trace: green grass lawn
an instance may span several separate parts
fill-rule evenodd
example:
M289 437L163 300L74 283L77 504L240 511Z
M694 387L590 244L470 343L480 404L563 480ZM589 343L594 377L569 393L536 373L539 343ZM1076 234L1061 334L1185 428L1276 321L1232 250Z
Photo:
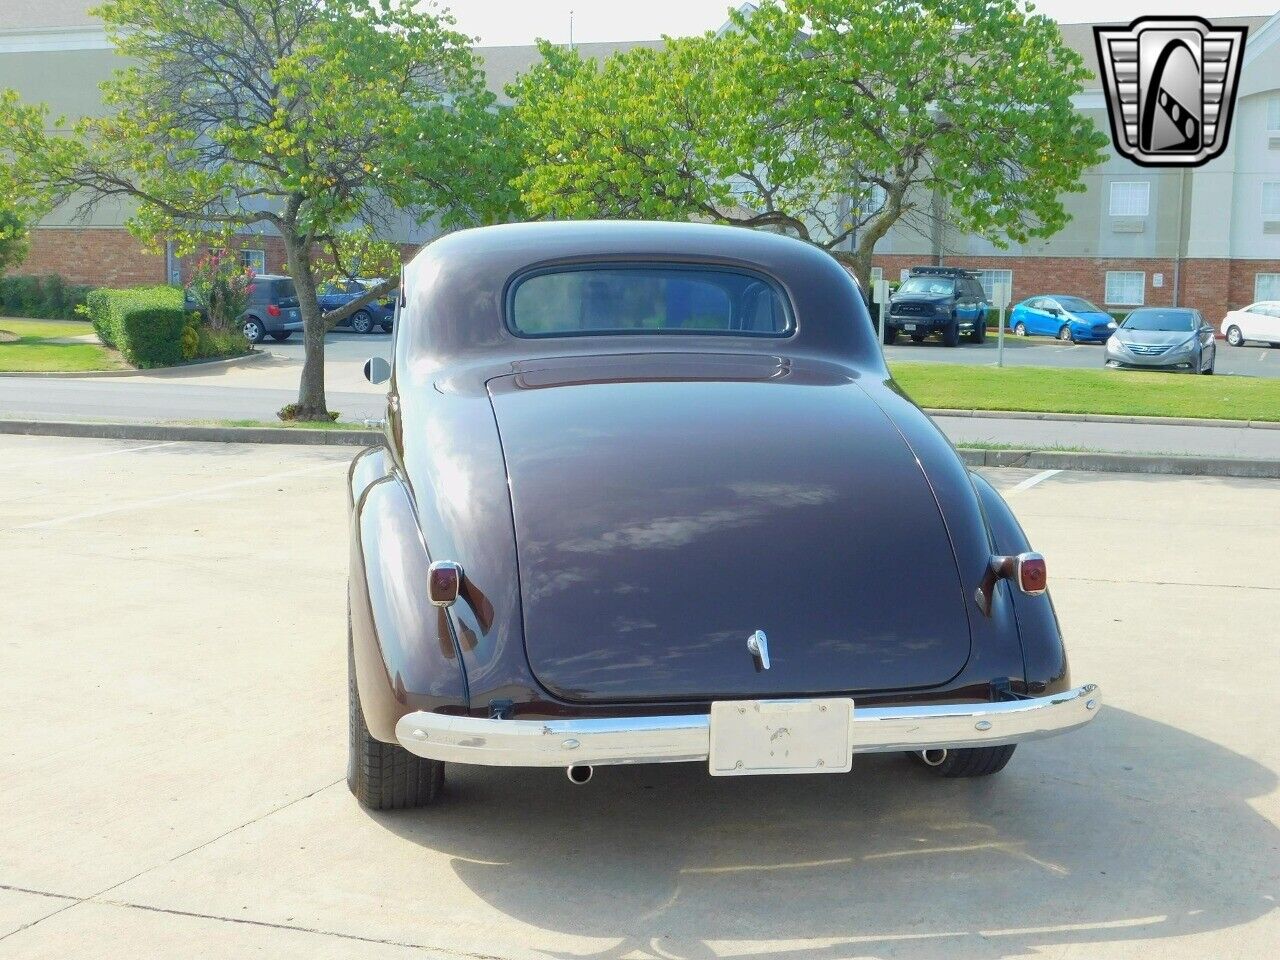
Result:
M890 366L897 383L921 406L937 408L1164 416L1280 421L1280 379L1030 367L994 367L927 363L895 363Z
M76 372L118 369L126 366L116 353L97 343L55 343L50 341L57 338L76 337L93 334L92 326L86 322L35 320L0 318L0 372Z

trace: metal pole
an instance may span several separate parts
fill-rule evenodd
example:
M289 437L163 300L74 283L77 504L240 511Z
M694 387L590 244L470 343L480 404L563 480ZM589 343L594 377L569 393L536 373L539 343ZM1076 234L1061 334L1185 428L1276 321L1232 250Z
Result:
M997 367L1003 367L1003 358L1005 327L1005 308L1002 304L999 309L998 348L998 354Z
M881 285L881 295L879 303L879 317L878 326L879 340L883 350L885 342L884 334L885 330L885 320L887 295L885 295L885 290L886 286L882 280Z

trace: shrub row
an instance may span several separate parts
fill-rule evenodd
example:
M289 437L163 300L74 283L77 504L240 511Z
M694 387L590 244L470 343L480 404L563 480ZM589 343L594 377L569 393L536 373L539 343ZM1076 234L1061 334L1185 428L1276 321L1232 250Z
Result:
M77 310L85 301L90 288L86 286L68 284L60 275L43 276L13 276L0 278L0 315L46 319L75 319Z
M239 330L215 331L204 324L197 313L186 308L182 291L174 287L155 286L126 289L95 289L88 294L84 311L103 343L118 350L130 364L140 368L169 366L192 360L221 358L242 355L251 348Z
M135 367L144 368L175 365L183 361L182 332L188 321L188 313L183 307L183 291L172 287L158 286L123 290L97 289L88 294L86 303L88 315L99 338L106 344L119 350L126 360Z

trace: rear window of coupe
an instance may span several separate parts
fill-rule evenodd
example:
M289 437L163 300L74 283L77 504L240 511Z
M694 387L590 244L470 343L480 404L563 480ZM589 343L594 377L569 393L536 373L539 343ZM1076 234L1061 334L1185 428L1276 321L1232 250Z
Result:
M534 272L516 280L508 301L508 324L515 335L531 337L625 334L699 334L784 337L794 330L790 311L779 286L759 275L729 268L705 268L674 265L576 265Z

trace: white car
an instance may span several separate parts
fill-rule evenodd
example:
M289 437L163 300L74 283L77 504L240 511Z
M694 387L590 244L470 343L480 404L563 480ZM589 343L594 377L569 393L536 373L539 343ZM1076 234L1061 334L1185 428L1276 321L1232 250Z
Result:
M1242 346L1247 341L1258 341L1280 346L1280 301L1259 301L1243 309L1228 312L1221 324L1220 330L1231 346Z

